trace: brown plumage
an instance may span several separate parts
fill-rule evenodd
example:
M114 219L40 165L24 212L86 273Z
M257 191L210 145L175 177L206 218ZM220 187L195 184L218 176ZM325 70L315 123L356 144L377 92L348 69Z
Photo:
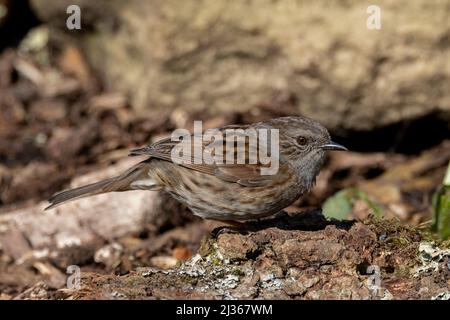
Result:
M279 167L275 174L264 176L260 170L273 164L262 164L258 156L256 164L248 163L248 159L266 145L264 144L253 150L249 145L250 138L243 145L233 144L232 154L244 150L246 163L242 164L210 163L203 162L180 163L174 159L174 149L180 143L165 139L143 148L130 151L130 156L147 156L148 158L134 166L119 176L92 184L59 193L50 198L51 205L46 209L52 208L64 202L106 192L136 190L165 190L190 208L194 214L207 219L226 220L247 220L268 216L276 213L288 206L312 187L325 157L325 150L346 150L345 148L331 141L327 130L317 122L303 117L283 117L244 126L228 126L217 129L223 133L228 129L279 129L279 155L272 155L279 163ZM225 140L220 142L224 147L224 155L230 149ZM202 145L203 149L210 147L205 141ZM194 151L190 159L195 160Z

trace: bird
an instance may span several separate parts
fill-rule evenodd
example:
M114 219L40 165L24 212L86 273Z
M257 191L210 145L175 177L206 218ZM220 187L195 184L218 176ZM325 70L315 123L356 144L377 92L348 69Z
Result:
M130 151L130 156L145 156L146 158L118 176L55 194L49 200L50 205L45 210L54 208L68 201L110 192L118 192L135 190L166 191L191 210L193 214L202 218L238 223L262 218L274 215L290 205L311 189L326 158L326 152L330 150L347 151L346 147L331 140L328 130L317 121L302 116L286 116L244 125L228 125L214 130L215 134L222 134L225 138L217 140L216 148L211 152L211 156L222 155L210 161L199 160L195 151L190 154L186 151L188 161L181 161L179 152L183 142L196 138L194 134L187 135L175 142L173 137L166 138L144 147ZM227 132L256 132L258 142L257 147L253 146L250 136L242 138L240 144L235 140L228 144ZM243 155L244 163L235 161L223 161L223 155L237 155L240 151ZM263 139L259 132L276 132L276 141L272 141L265 136L266 141L259 143ZM211 142L206 139L199 144L201 151L211 150ZM266 152L271 162L264 162L260 152ZM275 162L277 170L269 174L265 173Z

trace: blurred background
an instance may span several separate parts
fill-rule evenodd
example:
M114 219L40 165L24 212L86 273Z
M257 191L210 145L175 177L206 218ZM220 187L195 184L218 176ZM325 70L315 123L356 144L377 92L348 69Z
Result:
M43 213L46 199L56 191L116 174L137 160L126 158L130 148L147 144L166 136L175 128L191 128L194 120L203 120L206 128L238 123L248 123L285 115L303 115L319 121L330 130L334 140L347 146L352 152L331 154L312 192L286 210L291 213L322 206L325 215L338 219L364 220L372 216L394 218L408 225L430 228L433 216L432 198L441 187L450 157L450 4L449 0L376 1L381 10L381 30L371 30L366 27L368 1L335 1L240 1L154 0L144 1L0 0L0 298L19 297L40 280L53 290L65 286L65 268L73 263L94 272L124 274L140 265L171 267L195 254L201 240L216 224L198 219L166 195L150 192L104 195L63 206L54 211ZM67 6L77 4L81 10L81 29L68 30ZM434 223L440 234L447 237L450 217Z

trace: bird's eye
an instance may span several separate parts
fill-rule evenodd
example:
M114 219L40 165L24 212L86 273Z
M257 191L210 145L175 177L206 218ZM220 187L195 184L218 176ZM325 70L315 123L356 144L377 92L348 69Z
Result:
M297 137L297 143L302 146L306 145L307 141L308 140L304 137L302 136L298 136L300 137Z

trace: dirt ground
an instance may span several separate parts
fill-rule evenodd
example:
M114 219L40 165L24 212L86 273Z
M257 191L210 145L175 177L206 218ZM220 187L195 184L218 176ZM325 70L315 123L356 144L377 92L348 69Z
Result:
M43 212L46 200L57 191L114 174L131 163L127 156L129 149L146 144L166 136L181 123L204 120L204 129L230 124L248 123L279 116L302 114L293 105L291 96L280 94L262 104L255 105L245 111L226 112L211 117L201 112L183 113L163 113L158 117L147 117L134 109L127 94L107 86L85 59L82 49L72 42L48 40L46 27L39 27L31 37L9 40L0 50L0 299L171 299L175 298L202 299L264 298L291 299L450 299L450 268L448 243L437 240L428 232L432 216L431 199L441 182L450 159L450 138L441 132L448 130L431 114L404 123L382 126L371 131L334 130L331 135L354 151L330 154L313 190L275 219L252 225L248 232L217 231L220 223L200 220L166 194L141 191L126 194L102 196L61 207L53 212ZM351 209L341 222L324 218L319 208L338 191L356 189L364 193L351 194ZM440 129L439 137L416 145L417 130L429 134L435 125ZM70 266L81 267L81 288L67 288L68 280L73 273ZM382 284L378 288L370 284L378 273ZM389 147L379 141L390 136L395 134Z

